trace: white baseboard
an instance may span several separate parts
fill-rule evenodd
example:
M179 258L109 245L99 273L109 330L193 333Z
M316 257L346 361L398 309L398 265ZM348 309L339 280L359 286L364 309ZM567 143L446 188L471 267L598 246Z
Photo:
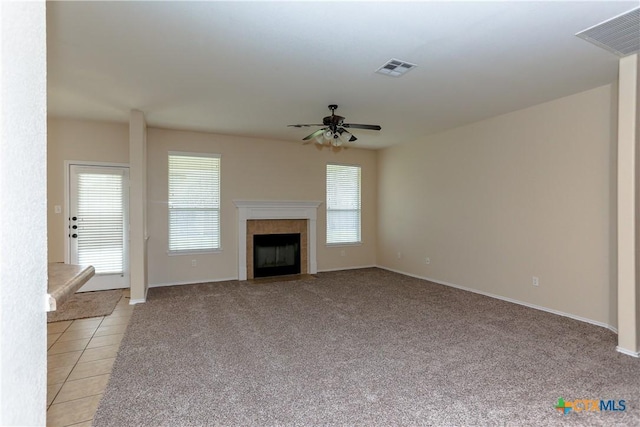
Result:
M196 281L174 282L163 283L155 284L150 284L148 288L162 287L173 286L190 285L208 283L220 282L238 280L238 276L229 278L209 279L205 279Z
M636 352L629 350L623 348L617 345L616 350L619 352L623 354L638 358L640 358L640 352Z
M134 305L147 302L146 301L148 292L148 286L145 290L145 293L144 298L140 299L130 299L129 305Z
M146 302L146 296L145 298L139 299L130 299L129 305L134 305L144 303Z
M318 270L318 273L325 272L341 271L350 270L360 269L371 268L375 268L379 266L375 265L366 265L364 266L355 266L338 268Z
M237 276L233 277L225 278L209 279L205 279L197 281L191 281L171 282L151 284L150 283L149 288L161 287L172 286L193 285L194 284L211 283L229 281L238 280ZM367 265L363 266L356 266L340 268L318 270L318 273L325 272L348 270L370 268L376 268L376 265Z
M606 328L617 334L617 328L602 322L586 318L568 313L518 300L466 287L447 282L405 272L382 266L378 266L378 268L404 275L424 280L478 294L520 305L539 310L558 315L598 326Z

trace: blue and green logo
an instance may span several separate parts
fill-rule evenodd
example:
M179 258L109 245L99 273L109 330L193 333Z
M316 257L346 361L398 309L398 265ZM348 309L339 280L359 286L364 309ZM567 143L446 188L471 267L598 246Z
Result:
M570 401L565 401L563 397L560 397L555 405L555 409L556 409L566 415L573 411L577 413L582 412L619 412L626 411L626 400L598 399L577 399Z

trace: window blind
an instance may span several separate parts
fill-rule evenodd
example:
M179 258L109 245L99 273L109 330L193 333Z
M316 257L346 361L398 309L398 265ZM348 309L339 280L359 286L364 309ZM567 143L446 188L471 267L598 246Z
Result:
M78 188L77 213L78 221L77 244L78 264L83 265L93 265L97 274L122 274L124 269L124 244L125 220L123 202L123 174L107 174L88 172L79 172L77 176Z
M328 244L351 243L361 243L361 168L357 166L351 166L332 164L328 164L326 177L327 207L327 233L326 240Z
M204 155L169 153L169 195L168 199L169 213L169 253L192 252L220 249L220 157L216 155Z

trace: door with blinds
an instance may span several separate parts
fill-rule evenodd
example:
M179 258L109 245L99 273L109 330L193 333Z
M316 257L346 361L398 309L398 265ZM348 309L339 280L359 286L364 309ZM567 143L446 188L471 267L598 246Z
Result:
M68 216L69 260L71 264L92 265L97 273L79 291L88 291L125 288L130 286L128 259L129 231L128 204L129 174L127 167L69 165L69 197Z

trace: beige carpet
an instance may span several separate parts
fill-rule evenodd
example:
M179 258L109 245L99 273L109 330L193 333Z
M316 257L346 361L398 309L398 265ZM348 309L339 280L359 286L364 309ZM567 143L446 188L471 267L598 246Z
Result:
M616 334L606 329L537 310L378 269L320 273L316 280L279 282L257 285L237 281L149 289L147 302L136 307L119 350L108 385L93 421L94 427L159 426L538 426L575 425L640 426L640 360L616 352ZM626 401L626 411L573 411L565 415L555 408L561 396L565 402L584 399Z
M55 311L48 313L47 323L61 321L104 316L112 313L116 305L123 295L123 291L119 289L115 290L76 293L72 296Z

